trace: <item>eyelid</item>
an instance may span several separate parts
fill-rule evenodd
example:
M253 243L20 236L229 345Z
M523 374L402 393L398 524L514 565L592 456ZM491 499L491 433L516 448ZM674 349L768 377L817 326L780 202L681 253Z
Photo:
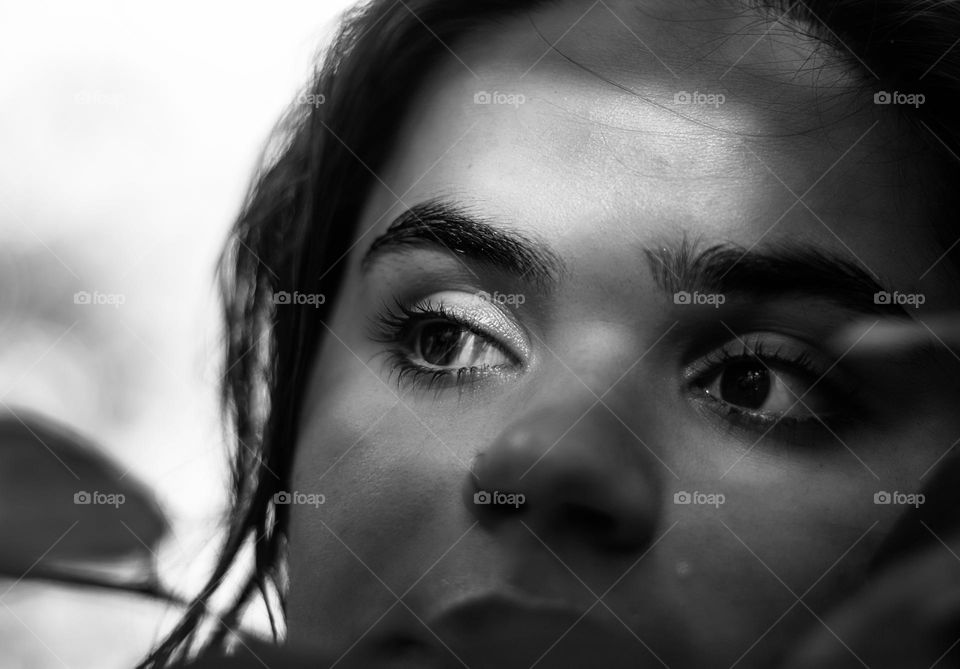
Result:
M752 331L745 334L732 335L684 367L685 386L699 405L711 409L711 414L720 416L726 425L746 430L752 440L759 433L762 437L773 431L774 439L784 439L805 446L825 438L824 434L854 425L867 409L860 398L860 383L848 370L841 367L837 358L816 345L801 338L772 331ZM798 402L810 392L816 392L802 406L809 407L819 398L834 410L811 410L810 417L799 417L738 407L704 391L704 382L715 378L729 362L743 358L755 358L775 374L799 374L806 377L810 385L798 396ZM833 428L827 426L829 420Z
M473 326L483 334L502 342L511 348L513 353L523 360L529 360L532 350L528 335L512 316L501 307L480 293L470 293L462 291L441 291L430 295L415 302L411 308L416 311L430 311L442 306L444 312Z
M843 387L850 383L832 357L818 349L815 345L775 332L750 332L729 340L713 349L705 355L700 356L685 368L684 376L687 381L693 383L716 371L715 363L718 356L733 359L744 357L756 357L775 372L784 365L793 364L795 371L805 372L813 377L814 381L820 382L824 375L830 375L832 383L840 383Z

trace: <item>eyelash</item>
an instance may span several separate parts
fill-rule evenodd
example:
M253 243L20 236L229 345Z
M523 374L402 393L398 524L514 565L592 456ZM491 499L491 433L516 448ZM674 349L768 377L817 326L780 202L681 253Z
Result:
M785 437L798 437L803 428L822 428L823 424L839 429L847 418L855 391L824 377L817 383L820 389L839 410L826 415L819 414L806 417L799 417L771 414L736 406L706 392L705 387L731 364L743 360L754 360L775 371L787 370L812 379L820 379L825 370L814 362L811 355L805 351L792 356L783 352L784 346L771 347L766 341L742 342L740 352L731 351L731 344L715 349L695 364L696 370L689 374L690 384L713 412L723 417L729 427L764 433L775 430ZM437 369L424 366L412 361L409 338L421 324L436 321L452 323L474 334L501 351L516 364L522 364L515 354L486 332L448 310L443 303L419 303L408 306L397 300L392 308L386 305L374 318L371 339L392 346L384 352L390 376L396 375L397 389L432 390L437 398L444 389L456 387L460 393L492 372L492 368L476 367L462 367L458 369Z
M393 345L405 342L418 325L433 321L445 321L459 326L497 347L516 364L520 363L515 354L498 342L495 338L451 312L441 302L435 305L417 304L410 307L397 300L392 308L386 306L374 317L372 340ZM415 390L432 390L438 393L447 387L456 386L461 392L470 384L483 378L489 371L478 367L464 367L457 369L435 369L422 366L412 361L408 347L393 347L384 352L391 375L396 374L397 389L403 389L406 385Z
M751 345L744 342L740 353L734 353L724 346L703 358L697 365L702 371L696 373L691 385L698 388L699 392L710 404L711 409L729 421L732 426L764 432L769 430L796 431L804 427L826 425L829 429L840 428L849 417L849 412L844 410L852 405L856 391L852 388L844 388L840 384L823 377L826 371L814 363L810 354L806 352L791 356L782 353L782 345L770 350L768 344L761 340ZM775 372L781 367L801 373L810 379L821 379L817 383L831 403L841 407L836 411L826 415L819 414L804 418L765 413L736 406L706 393L705 386L725 371L726 367L743 360L756 361Z

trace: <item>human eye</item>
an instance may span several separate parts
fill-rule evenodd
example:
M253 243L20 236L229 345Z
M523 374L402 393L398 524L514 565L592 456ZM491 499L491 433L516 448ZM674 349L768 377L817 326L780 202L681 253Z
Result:
M462 388L490 377L507 375L521 370L529 356L529 342L524 331L506 311L479 293L456 291L442 291L410 303L397 301L391 306L384 306L374 319L372 339L390 346L386 351L388 373L395 376L399 388L426 389Z
M832 423L838 423L851 417L853 384L826 355L820 353L813 347L792 338L772 333L753 333L732 340L694 362L686 372L690 387L696 399L733 426L765 434L780 429L811 427L829 430Z

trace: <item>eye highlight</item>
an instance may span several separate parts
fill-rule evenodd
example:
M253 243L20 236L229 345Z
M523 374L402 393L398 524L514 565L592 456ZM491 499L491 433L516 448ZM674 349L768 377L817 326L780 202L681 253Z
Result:
M796 427L802 425L824 425L829 421L840 420L849 413L853 388L831 361L811 347L796 340L772 333L754 333L725 344L691 365L686 375L697 398L710 409L736 426L766 432L778 427Z
M443 291L408 305L398 301L391 307L385 307L375 318L372 339L393 346L386 352L391 374L396 373L398 386L405 387L441 389L447 387L462 387L492 375L520 370L531 350L524 331L499 307L483 297L483 293L474 294L456 291Z

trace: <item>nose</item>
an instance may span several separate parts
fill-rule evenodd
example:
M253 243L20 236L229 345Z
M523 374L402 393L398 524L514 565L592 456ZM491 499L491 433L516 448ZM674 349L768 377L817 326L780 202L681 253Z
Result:
M496 440L474 460L473 474L465 487L464 501L480 523L492 528L499 524L524 521L538 537L586 542L594 549L631 551L649 545L656 526L659 502L659 464L636 435L603 404L566 404L536 410L504 429Z

